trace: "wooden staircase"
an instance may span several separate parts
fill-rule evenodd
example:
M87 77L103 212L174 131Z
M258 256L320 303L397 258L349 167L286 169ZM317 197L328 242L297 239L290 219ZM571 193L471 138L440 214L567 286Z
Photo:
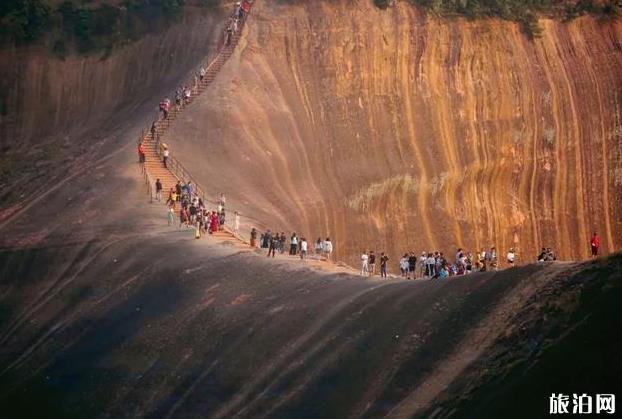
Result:
M191 179L206 206L211 202L207 199L205 192L183 167L179 161L170 154L168 160L168 167L164 167L161 155L160 144L165 141L165 137L169 129L180 113L192 103L197 97L203 93L214 80L226 62L232 55L238 43L248 16L238 23L238 30L232 37L229 44L225 46L225 40L223 35L222 45L214 59L204 67L206 71L204 78L195 85L195 80L184 85L191 87L191 93L190 98L185 100L179 108L176 104L171 104L171 109L166 119L159 117L155 124L155 134L151 133L151 128L141 136L141 141L145 149L145 162L142 168L145 175L146 182L150 185L149 190L155 200L155 182L159 178L163 186L162 197L162 205L166 202L170 191L178 181L184 183ZM222 241L233 240L247 244L248 243L226 228L210 236ZM178 220L180 208L178 204L175 211ZM227 215L231 218L234 213L229 210Z

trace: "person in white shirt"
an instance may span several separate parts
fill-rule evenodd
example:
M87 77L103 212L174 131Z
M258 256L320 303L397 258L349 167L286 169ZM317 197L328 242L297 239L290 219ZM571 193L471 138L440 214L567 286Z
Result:
M240 224L240 216L238 212L236 211L235 210L234 225L234 234L237 236L239 232Z
M164 168L167 168L167 163L169 156L169 150L168 148L164 148L163 151L163 162Z
M369 271L368 260L368 256L366 252L364 251L361 256L361 276L367 276Z
M298 242L298 238L295 233L294 232L290 238L290 249L289 254L294 256L297 254Z
M426 265L427 257L426 252L422 252L422 254L419 259L420 275L422 277L426 276L425 275L426 269Z
M406 277L408 273L409 267L408 255L406 254L400 259L399 263L401 275L402 277Z
M426 260L426 276L429 278L433 278L435 275L435 259L432 253L430 251Z
M325 256L328 261L330 261L331 255L333 251L333 246L331 240L330 242L330 238L327 237L325 241L323 243L323 251Z

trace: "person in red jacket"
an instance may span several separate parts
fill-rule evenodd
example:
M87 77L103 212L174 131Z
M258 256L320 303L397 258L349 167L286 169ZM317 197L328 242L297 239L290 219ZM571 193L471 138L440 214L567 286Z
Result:
M145 148L142 142L140 142L138 146L139 162L140 163L144 163L145 161Z
M600 239L596 232L595 231L590 241L592 257L595 258L598 256L598 253L600 245Z

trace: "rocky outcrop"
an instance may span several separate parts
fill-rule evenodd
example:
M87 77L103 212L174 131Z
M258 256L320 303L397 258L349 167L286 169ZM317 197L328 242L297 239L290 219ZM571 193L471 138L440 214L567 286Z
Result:
M495 245L502 253L515 246L521 261L532 261L541 246L553 246L563 260L587 258L589 237L594 230L600 233L606 253L622 247L622 137L621 106L622 22L602 22L586 17L567 23L542 19L543 37L530 41L515 23L496 20L445 20L424 16L404 2L383 12L368 2L306 2L286 6L276 1L261 1L257 6L242 46L207 93L185 113L171 132L171 148L214 194L226 190L234 204L266 222L265 228L298 230L312 239L329 234L337 244L337 257L353 263L361 249L386 250L395 259L405 251L439 249L452 253L457 246L474 250Z

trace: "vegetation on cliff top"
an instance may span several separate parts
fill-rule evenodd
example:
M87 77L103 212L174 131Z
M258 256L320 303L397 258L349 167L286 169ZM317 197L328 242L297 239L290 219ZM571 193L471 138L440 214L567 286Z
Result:
M537 36L541 32L537 22L538 15L545 14L564 19L572 19L587 13L603 17L618 17L622 9L622 0L616 0L408 0L413 4L421 7L428 11L445 16L466 16L472 18L488 16L519 22L528 34ZM393 4L396 0L373 0L377 7L386 8Z
M97 50L110 51L114 46L134 40L147 32L159 29L174 20L185 6L185 0L64 0L60 3L54 0L1 0L0 5L0 46L27 44L46 38L57 54L63 55L73 48L82 53ZM586 13L607 17L617 17L622 9L622 0L407 0L415 5L433 13L445 16L459 15L474 18L486 16L494 16L521 23L527 33L538 36L540 30L536 21L539 14L547 14L566 19L570 19ZM216 7L223 0L190 0L195 6ZM397 1L396 0L373 0L377 7L386 8Z
M0 4L0 46L13 45L21 45L45 39L60 56L74 49L82 53L92 51L107 51L118 45L135 39L147 32L157 30L177 18L185 5L185 0L123 0L119 1L109 0L97 2L93 0L64 0L59 3L52 0L2 0ZM205 7L217 6L221 0L200 0L193 5Z

